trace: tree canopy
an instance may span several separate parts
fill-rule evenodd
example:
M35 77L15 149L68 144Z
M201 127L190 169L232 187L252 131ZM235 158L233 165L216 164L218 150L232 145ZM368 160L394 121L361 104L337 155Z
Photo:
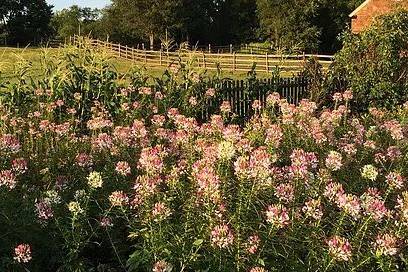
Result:
M10 42L35 41L49 35L51 27L58 38L65 38L76 33L81 29L81 34L90 34L95 37L104 39L108 37L113 41L131 45L143 42L158 46L165 37L169 37L177 43L188 42L192 45L198 44L202 45L210 43L214 45L224 45L266 41L276 49L301 50L328 53L337 51L340 47L339 35L347 28L349 21L348 14L364 0L112 0L110 5L102 10L96 10L74 6L55 13L50 23L50 19L52 15L51 8L44 0L33 1L27 0L3 0L0 9L0 35L6 35Z
M52 15L52 6L48 5L45 0L38 0L34 1L30 0L2 0L0 7L0 29L2 36L5 36L10 44L26 44L31 42L36 43L40 42L43 39L48 37L51 33L50 22Z
M363 1L361 0L132 0L113 0L112 5L105 10L102 20L108 26L110 37L124 38L121 42L141 40L157 41L167 33L179 42L188 41L192 44L203 44L210 43L218 45L256 41L269 41L275 48L297 49L313 51L333 52L340 48L339 35L347 26L349 21L348 14Z
M100 11L96 9L86 8L82 8L75 5L67 9L64 9L60 11L55 13L51 21L51 26L52 26L57 37L64 39L76 34L80 31L84 34L87 35L98 31L98 22L100 15ZM94 34L98 35L98 33L94 33Z

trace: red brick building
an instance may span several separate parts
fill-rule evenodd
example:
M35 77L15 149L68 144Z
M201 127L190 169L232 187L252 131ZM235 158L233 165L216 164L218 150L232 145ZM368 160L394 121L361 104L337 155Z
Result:
M362 31L371 25L375 18L376 17L390 12L395 9L400 8L398 7L408 8L408 0L367 0L359 6L354 12L349 15L351 19L351 28L354 33L358 33Z

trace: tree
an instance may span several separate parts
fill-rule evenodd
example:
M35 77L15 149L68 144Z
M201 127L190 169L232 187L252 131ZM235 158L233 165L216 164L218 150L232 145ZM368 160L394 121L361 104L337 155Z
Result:
M180 18L181 28L177 36L178 40L186 40L190 42L195 44L197 42L201 44L211 42L211 37L213 33L212 25L215 19L214 17L215 13L215 4L213 0L183 0L182 4L182 8L178 12L177 18Z
M138 0L134 1L118 0L113 0L112 5L104 10L100 23L104 26L100 29L106 29L110 37L117 41L121 41L125 37L125 41L133 43L142 39L149 39L151 44L156 40L165 36L167 33L178 42L188 41L193 44L199 43L201 44L210 42L219 44L236 43L252 40L254 35L257 24L256 9L256 0L167 0L163 1L153 0L144 1Z
M45 0L39 0L35 1L29 0L3 0L0 9L0 18L3 23L3 31L7 36L10 43L15 44L19 43L24 44L31 43L29 42L37 43L44 39L49 37L51 33L51 30L49 26L52 14L52 6L47 4Z
M340 49L341 43L338 36L346 29L350 20L348 16L363 0L265 0L257 0L258 10L258 15L261 26L260 31L261 37L269 38L273 42L276 47L292 47L299 48L310 51L315 51L332 53Z
M213 39L224 44L245 42L254 40L257 26L258 25L256 13L256 0L224 0L219 3L213 24L215 36Z
M177 11L181 6L181 0L135 0L131 1L127 0L113 0L110 9L107 13L119 17L116 22L121 26L122 30L135 36L139 35L145 38L148 38L150 42L150 47L153 48L154 42L157 37L164 36L166 32L166 30L170 32L175 32L182 26L177 22L175 14L178 14Z
M97 33L98 20L100 16L100 11L97 9L85 8L81 8L75 5L67 9L64 9L56 13L51 20L51 24L58 38L68 38L71 36L80 32L85 35L92 35L96 36L99 34Z
M312 24L312 19L315 15L319 4L313 0L257 0L257 8L260 25L260 36L267 38L274 44L275 48L282 48L310 50L317 50L320 33L318 28Z
M258 40L270 40L277 49L298 49L331 53L339 49L341 44L338 38L341 32L346 29L349 21L348 14L364 0L132 0L113 0L111 6L103 10L101 19L97 21L98 35L104 37L109 36L112 40L129 44L133 44L148 40L152 44L167 34L177 42L188 41L192 44L205 44L209 43L225 45L231 43L236 44Z
M341 33L346 30L348 26L350 21L349 14L359 6L364 0L324 0L319 3L316 15L313 19L312 24L316 26L320 31L321 34L319 38L319 52L325 52L330 53L337 52L342 46L340 38Z

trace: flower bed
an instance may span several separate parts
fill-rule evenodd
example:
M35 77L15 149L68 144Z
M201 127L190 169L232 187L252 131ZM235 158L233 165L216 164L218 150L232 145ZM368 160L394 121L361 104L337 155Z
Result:
M125 89L115 94L121 113L113 117L103 97L87 103L92 104L88 115L81 115L85 96L79 94L59 94L39 88L30 96L30 105L4 104L1 108L0 143L0 231L1 271L90 271L239 271L402 271L406 269L408 214L408 193L406 183L408 172L407 134L408 104L392 113L371 108L370 114L358 117L349 113L348 105L353 93L335 94L334 108L317 111L314 102L303 100L297 108L275 94L269 95L265 109L257 100L254 104L256 114L244 128L227 122L229 107L223 102L223 115L214 115L208 123L199 124L195 119L181 114L174 107L162 112L160 106L147 112L143 107L132 108L134 93L142 95L140 102L166 98L166 93L147 88Z

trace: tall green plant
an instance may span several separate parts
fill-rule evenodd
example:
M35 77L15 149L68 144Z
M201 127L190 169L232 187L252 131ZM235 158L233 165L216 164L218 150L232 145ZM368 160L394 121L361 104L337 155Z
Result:
M336 56L336 60L334 68L336 73L348 81L356 96L354 107L359 110L364 111L371 106L376 106L392 108L399 104L404 103L408 97L408 58L406 53L408 50L408 11L398 11L394 13L383 17L376 21L372 27L358 35L347 33L344 34L344 47Z

